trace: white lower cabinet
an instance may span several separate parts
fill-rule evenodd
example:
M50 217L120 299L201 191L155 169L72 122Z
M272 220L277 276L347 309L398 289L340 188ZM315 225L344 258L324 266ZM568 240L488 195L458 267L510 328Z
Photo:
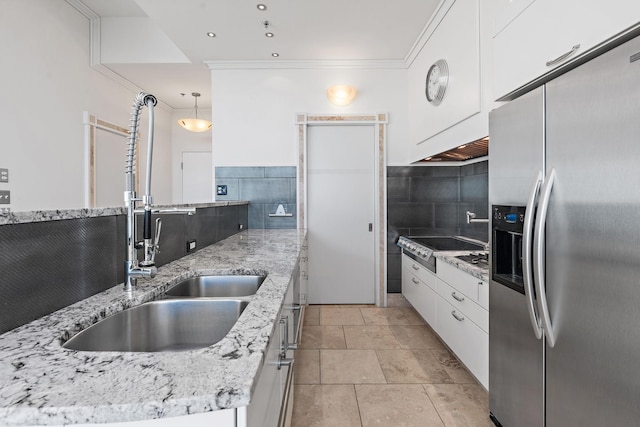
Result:
M402 293L420 315L431 325L435 325L436 319L436 305L437 299L436 288L438 279L421 266L406 256L403 256L402 283Z
M402 260L402 293L417 311L480 382L488 390L488 345L489 318L488 311L488 283L466 273L447 263L436 260L436 274L430 271L404 254Z
M475 324L467 314L449 303L445 298L439 295L437 307L438 332L441 337L456 355L474 375L484 387L488 389L488 349L489 345L488 338L488 333Z

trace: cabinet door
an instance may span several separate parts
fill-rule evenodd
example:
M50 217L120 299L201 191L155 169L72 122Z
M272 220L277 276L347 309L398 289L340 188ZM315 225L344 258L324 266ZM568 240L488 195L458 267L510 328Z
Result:
M278 366L283 337L283 328L281 324L277 323L271 337L267 350L263 367L257 380L251 401L246 412L246 427L276 427L279 419L282 396L282 373ZM282 315L281 311L278 318Z
M433 289L432 289L423 282L407 268L403 268L402 275L402 292L406 299L411 303L414 308L432 328L436 328L436 299L437 295Z
M438 295L437 304L437 312L438 332L441 337L456 355L479 381L484 387L488 389L488 372L489 366L488 362L489 352L489 347L488 334L467 318L466 314L457 309L450 304L442 297Z
M597 45L637 24L640 19L640 3L626 0L597 1L565 0L560 2L553 0L534 0L513 20L497 18L497 22L505 22L504 28L497 28L494 37L494 82L495 98L499 98L521 87L570 62ZM507 9L503 15L514 15L513 10Z

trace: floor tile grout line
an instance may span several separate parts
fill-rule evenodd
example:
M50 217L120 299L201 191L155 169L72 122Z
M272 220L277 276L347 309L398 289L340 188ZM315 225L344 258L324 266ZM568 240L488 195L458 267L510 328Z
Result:
M353 384L354 396L355 394L357 409L358 407L358 413L360 424L361 427L364 427L364 424L362 416L362 412L360 406L360 402L358 398L357 387L356 389L356 384Z
M431 397L428 392L428 391L425 386L425 384L421 384L421 386L425 392L426 395L429 400L434 408L444 427L448 427L445 422L438 408L431 398Z

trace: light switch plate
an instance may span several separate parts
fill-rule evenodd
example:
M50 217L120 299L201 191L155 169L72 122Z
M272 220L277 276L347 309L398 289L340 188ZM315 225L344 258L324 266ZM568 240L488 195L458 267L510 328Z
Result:
M4 168L0 168L0 183L5 183L9 182L9 173L8 169Z
M6 190L1 190L0 193L0 204L9 204L11 203L10 198L10 191Z

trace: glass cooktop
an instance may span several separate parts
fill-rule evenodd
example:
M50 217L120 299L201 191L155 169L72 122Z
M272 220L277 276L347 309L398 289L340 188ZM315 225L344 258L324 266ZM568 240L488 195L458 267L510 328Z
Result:
M436 251L463 251L484 250L484 245L478 244L453 237L444 236L424 237L414 237L410 236L407 238L414 242L427 247Z

